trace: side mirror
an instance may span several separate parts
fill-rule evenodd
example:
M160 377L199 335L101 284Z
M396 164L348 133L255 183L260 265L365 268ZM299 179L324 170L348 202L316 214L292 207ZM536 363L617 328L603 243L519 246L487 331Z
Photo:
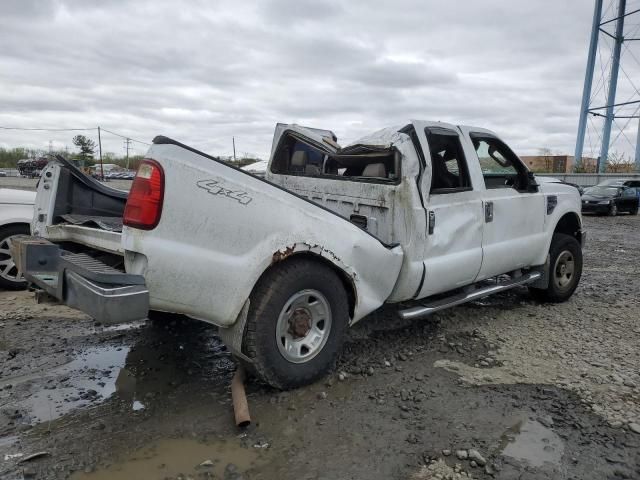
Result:
M528 172L527 177L527 191L530 192L538 192L538 189L539 185L536 180L535 174L532 172Z

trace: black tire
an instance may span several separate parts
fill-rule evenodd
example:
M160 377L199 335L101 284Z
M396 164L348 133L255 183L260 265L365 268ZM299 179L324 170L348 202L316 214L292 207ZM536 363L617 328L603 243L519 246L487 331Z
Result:
M30 226L25 224L14 224L0 227L0 255L0 262L11 261L11 256L4 252L6 244L7 238L17 235L30 235ZM13 277L18 278L23 278L21 277L17 277L17 270L15 266L6 271L3 271L7 265L0 265L0 289L13 290L21 290L27 288L27 283L24 279L20 280L12 280Z
M639 210L639 207L640 205L636 205L636 206L632 208L629 212L632 215L637 215Z
M266 272L255 287L250 296L250 304L243 342L243 351L253 362L247 365L248 370L273 387L285 390L299 387L313 382L322 377L333 368L338 357L349 321L349 311L347 294L340 278L331 268L317 261L291 258L283 263L276 265ZM278 319L291 298L306 290L315 290L323 295L328 304L331 318L330 325L326 340L313 357L301 363L292 363L281 353L276 334Z
M618 212L618 208L616 203L614 201L609 208L608 215L609 216L616 216Z
M578 285L581 277L583 262L582 250L580 244L573 236L558 233L553 235L549 253L550 257L549 278L549 284L547 288L543 289L530 287L529 291L536 300L557 303L564 302L571 297ZM556 276L559 276L562 260L559 263L559 257L567 252L573 261L573 273L568 282L562 286Z

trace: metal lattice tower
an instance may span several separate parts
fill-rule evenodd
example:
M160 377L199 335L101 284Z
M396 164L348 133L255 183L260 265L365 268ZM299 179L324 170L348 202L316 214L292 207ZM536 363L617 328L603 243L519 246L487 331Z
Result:
M598 172L604 172L614 153L617 160L624 156L635 160L635 170L640 172L640 85L640 53L640 0L608 0L608 6L603 9L605 0L595 0L595 6L575 152L575 160L576 170L581 169L586 152L592 158L598 157ZM594 77L597 70L599 78L594 87Z

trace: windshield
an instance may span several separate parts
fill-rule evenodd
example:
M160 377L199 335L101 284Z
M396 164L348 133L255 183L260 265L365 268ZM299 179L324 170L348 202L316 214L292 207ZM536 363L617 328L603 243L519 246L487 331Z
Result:
M599 196L614 196L618 194L619 188L615 187L598 186L590 187L585 189L584 193L587 194Z

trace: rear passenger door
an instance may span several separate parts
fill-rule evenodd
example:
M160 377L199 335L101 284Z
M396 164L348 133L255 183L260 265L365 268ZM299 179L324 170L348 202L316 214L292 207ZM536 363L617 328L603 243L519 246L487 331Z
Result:
M482 233L483 223L481 194L474 186L458 128L451 125L440 123L414 121L413 124L426 160L425 170L422 177L421 188L426 207L427 223L427 240L424 247L424 257L425 277L416 298L421 298L473 283L480 269L482 261Z

